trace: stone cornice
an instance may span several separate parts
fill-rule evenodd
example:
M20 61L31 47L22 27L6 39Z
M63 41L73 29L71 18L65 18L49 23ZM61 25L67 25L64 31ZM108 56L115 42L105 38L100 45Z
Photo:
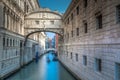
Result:
M78 4L80 0L72 0L69 6L63 16L63 20L67 18L66 17L70 14L71 10L73 10L76 5L77 4Z
M18 33L12 31L5 28L0 28L0 33L5 34L9 34L7 35L11 34L16 35L20 37L24 38L25 36Z
M27 14L26 16L28 16L32 14L39 13L52 13L58 15L62 18L62 15L56 12L50 11L43 11L39 10L41 11L35 11Z
M61 20L63 19L55 18L25 18L25 20Z

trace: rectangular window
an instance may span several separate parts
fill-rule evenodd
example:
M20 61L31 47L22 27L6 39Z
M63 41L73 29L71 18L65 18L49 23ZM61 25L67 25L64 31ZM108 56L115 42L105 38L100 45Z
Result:
M102 15L101 14L97 16L96 17L96 22L97 26L96 24L96 29L102 29Z
M54 21L50 21L52 25L53 23L54 25Z
M117 6L116 7L116 14L117 16L116 15L117 19L117 23L120 23L120 5L119 5Z
M79 5L76 9L77 13L78 16L79 14Z
M88 4L88 0L83 0L84 4L85 9L86 8Z
M101 59L97 59L96 57L95 62L95 70L100 72L102 70L102 66L101 68L102 65L101 62L102 64L102 60Z
M5 38L3 38L3 48L5 45Z
M71 15L71 20L73 20L73 12Z
M78 54L76 54L76 61L78 61Z
M20 48L22 48L23 47L23 44L22 41L20 41ZM15 42L15 41L14 41ZM15 43L14 43L15 44Z
M7 46L9 46L9 39L7 39Z
M39 21L35 21L37 25L39 25Z
M83 63L86 67L87 63L87 56L83 56Z
M73 38L73 31L71 31L71 35Z
M67 20L67 24L69 24L69 17Z
M97 0L93 0L96 2L97 2Z
M120 63L116 63L115 66L115 80L120 80Z
M88 31L88 26L86 22L84 24L84 33L87 33Z
M67 35L67 36L69 40L69 32Z
M71 53L71 60L72 58L72 51Z
M79 28L76 28L76 35L79 36Z
M13 40L13 46L15 46L15 40Z
M10 46L12 46L12 39L10 39Z

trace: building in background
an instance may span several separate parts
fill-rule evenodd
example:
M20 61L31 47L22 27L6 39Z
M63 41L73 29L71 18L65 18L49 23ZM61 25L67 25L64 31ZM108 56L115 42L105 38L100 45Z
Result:
M48 48L52 48L52 39L50 37L48 40Z
M55 48L55 41L56 43L55 35L52 39L52 48Z
M48 42L49 39L47 35L45 42L45 49L48 49L49 47L49 40Z
M57 33L55 36L55 47L58 51L58 45L59 35Z

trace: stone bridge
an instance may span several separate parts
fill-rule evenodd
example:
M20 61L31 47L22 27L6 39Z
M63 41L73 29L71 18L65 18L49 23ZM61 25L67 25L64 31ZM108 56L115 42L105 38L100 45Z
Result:
M63 30L62 19L62 15L57 12L53 11L50 11L50 10L46 8L47 9L41 9L30 13L26 15L25 20L26 24L25 25L25 29L24 27L25 31L25 38L26 36L25 40L25 44L26 44L27 38L31 35L35 33L44 32L51 32L61 35L59 36L63 36L64 31Z
M47 48L49 49L45 49L44 53L51 51L57 52L57 49L53 48Z

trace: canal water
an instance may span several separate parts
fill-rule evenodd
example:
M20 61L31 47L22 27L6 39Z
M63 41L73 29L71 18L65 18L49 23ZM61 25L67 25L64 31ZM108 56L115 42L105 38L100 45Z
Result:
M33 62L27 66L22 69L18 72L7 79L5 80L76 80L61 64L57 61L53 61L53 57L55 57L50 53L51 54L47 54L41 57L38 62ZM49 63L48 59L49 57L50 61Z

